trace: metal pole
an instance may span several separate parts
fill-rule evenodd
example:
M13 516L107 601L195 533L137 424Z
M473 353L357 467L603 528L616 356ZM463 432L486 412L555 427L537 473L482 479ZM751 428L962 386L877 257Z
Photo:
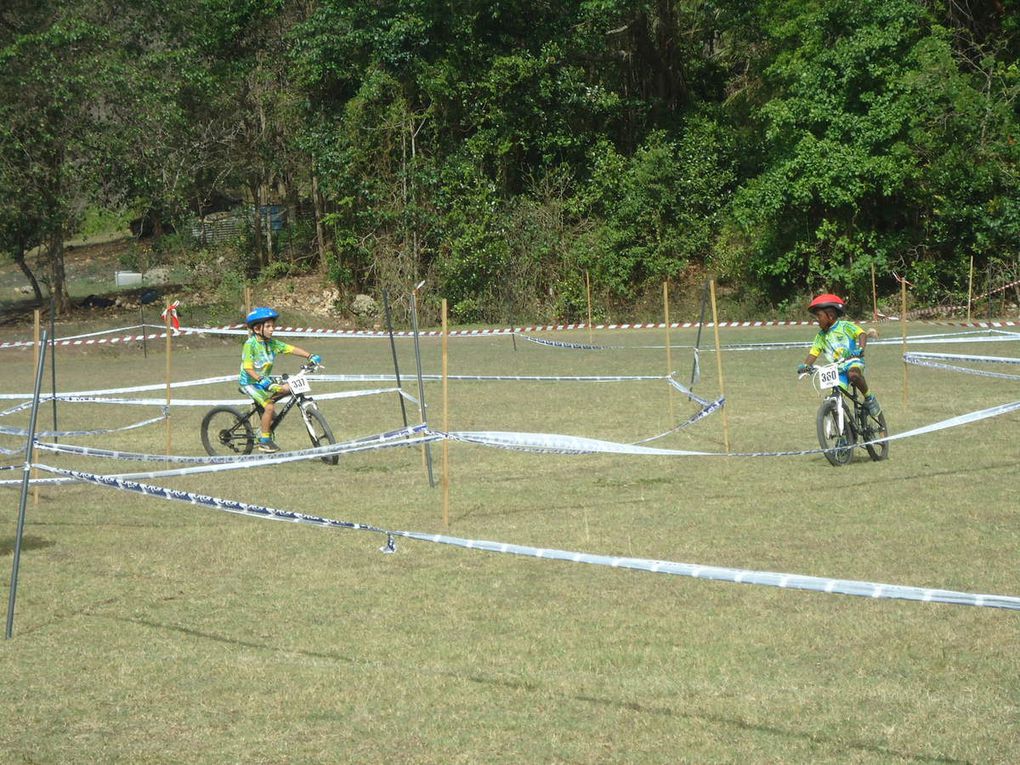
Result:
M43 354L43 346L45 341L42 339L44 335L41 331L41 311L35 308L34 313L34 361L37 365ZM33 506L37 507L39 503L39 492L38 485L33 487ZM33 478L38 476L33 474Z
M147 359L147 330L144 318L144 306L140 304L139 308L140 312L140 320L142 332L143 350L143 358Z
M170 416L172 375L172 337L171 314L168 308L165 319L166 343L166 379L165 383L166 391L166 456L172 455L172 428Z
M390 342L395 372L395 377L398 390L398 394L404 427L408 427L408 422L404 398L400 390L402 388L397 355L395 344L391 312L388 295L388 290L383 290L384 309L386 321Z
M50 300L50 330L49 334L50 348L50 365L51 371L52 405L53 430L58 431L57 410L56 386L55 349L55 298L51 291ZM54 442L58 442L58 438L54 436Z
M442 373L443 421L444 432L449 432L448 370L448 339L447 300L443 297L442 302L442 361L441 365ZM442 445L443 526L449 528L450 477L449 456L449 438L444 438Z
M875 267L874 263L871 263L871 280L873 303L873 321L878 322L877 299L877 293L876 282Z
M671 356L670 322L669 301L668 280L663 282L663 297L665 336L666 366L667 378L673 375ZM673 424L675 417L674 411L673 388L670 384L667 388L669 419L670 427Z
M705 321L706 310L708 305L709 281L706 280L703 287L700 316L695 346L690 387L693 389L695 383L698 370L698 354L703 326Z
M411 293L412 323L418 382L419 406L421 422L428 427L427 410L425 401L420 350L416 299L417 291L425 282L420 282ZM433 473L430 444L426 443L423 446L423 454L425 459L430 488L435 488L435 481Z
M972 319L973 284L974 266L974 257L972 253L970 257L970 263L968 285L967 319L969 323Z
M901 292L901 336L902 340L901 351L904 357L907 351L907 283L905 277L900 280ZM903 365L903 392L902 399L905 407L908 401L908 366L904 358Z
M36 372L33 399L26 448L26 457L24 465L15 543L13 563L10 585L6 626L6 639L12 639L17 585L24 528L32 459L39 402L45 355L46 334L44 331Z
M719 382L720 396L725 399L722 356L719 334L719 327L716 298L715 284L714 280L710 280L710 292L717 362L717 370L719 378ZM730 449L728 422L728 405L724 404L722 411L722 417L724 433L724 441L726 452L729 453Z
M591 288L589 274L587 268L585 271L585 278L587 302L588 335L589 340L589 344L593 344L592 327L592 307Z

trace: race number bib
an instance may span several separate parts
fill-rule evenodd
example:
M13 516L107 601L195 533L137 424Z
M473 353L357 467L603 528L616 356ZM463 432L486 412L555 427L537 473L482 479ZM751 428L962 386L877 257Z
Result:
M839 364L832 364L826 366L818 367L818 373L819 385L823 388L831 388L839 385Z
M302 373L293 377L289 378L288 383L293 394L305 394L310 392L310 383Z

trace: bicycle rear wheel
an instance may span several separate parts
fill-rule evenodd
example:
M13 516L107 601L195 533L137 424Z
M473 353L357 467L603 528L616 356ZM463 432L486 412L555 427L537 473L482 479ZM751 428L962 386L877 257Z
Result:
M249 419L251 413L244 413L232 407L226 406L217 406L210 410L203 419L201 425L201 439L204 447L210 456L230 456L251 454L254 446L255 438Z
M331 429L321 412L313 405L312 405L302 409L302 413L313 447L336 443ZM322 460L325 464L334 465L338 464L339 455L322 456Z
M848 464L853 460L856 437L853 425L852 415L842 401L837 404L843 408L843 428L839 427L839 418L836 399L828 398L821 405L817 414L817 431L819 443L824 450L825 457L833 466L840 467Z
M867 444L871 441L878 441L874 444L870 444L865 447L873 461L879 461L887 459L889 450L889 442L883 439L889 435L884 412L880 412L876 418L864 409L862 414L863 424L861 430L862 440Z

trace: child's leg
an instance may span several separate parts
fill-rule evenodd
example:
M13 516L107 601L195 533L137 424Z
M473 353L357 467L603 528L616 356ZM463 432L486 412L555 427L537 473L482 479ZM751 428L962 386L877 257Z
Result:
M262 436L267 437L271 435L272 422L275 415L275 401L290 394L290 389L289 385L283 385L278 392L268 397L262 404L264 409L261 421Z
M271 432L272 423L275 412L275 406L272 399L268 399L263 405L263 413L261 419L261 433L262 437L268 437Z
M860 368L855 366L850 368L847 373L851 384L864 396L868 395L869 388Z

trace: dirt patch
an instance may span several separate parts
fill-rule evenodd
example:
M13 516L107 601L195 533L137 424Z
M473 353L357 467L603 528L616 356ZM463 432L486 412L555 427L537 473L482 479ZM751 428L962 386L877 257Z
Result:
M110 241L70 243L65 247L65 270L73 307L59 318L59 322L85 326L95 323L108 324L112 322L137 323L141 319L148 323L159 323L162 310L172 300L181 300L180 316L183 323L198 325L218 325L243 321L245 310L243 294L227 305L221 296L189 284L188 272L172 263L158 263L150 241L126 237ZM281 312L287 324L351 328L356 324L346 319L339 290L323 283L319 274L282 277L269 283L258 283L252 286L252 305L271 305ZM36 307L49 319L49 302L45 296L42 304L37 303L25 276L13 262L0 264L0 326L31 325ZM116 272L140 270L149 265L143 284L117 287L115 277ZM26 259L38 279L46 273L37 254ZM45 285L41 285L44 295L48 295Z

